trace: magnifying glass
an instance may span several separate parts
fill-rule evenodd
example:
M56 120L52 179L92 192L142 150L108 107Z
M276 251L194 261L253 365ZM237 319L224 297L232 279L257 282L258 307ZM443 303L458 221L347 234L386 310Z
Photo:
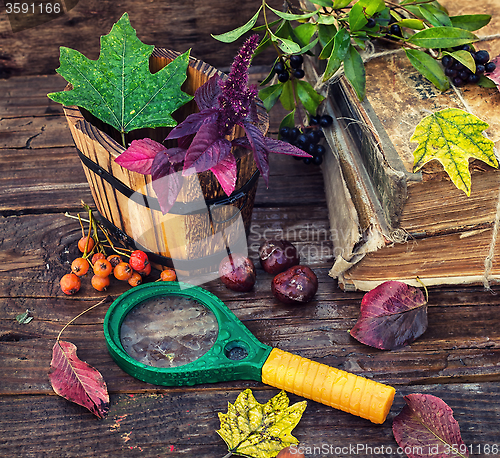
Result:
M393 402L395 388L263 344L249 331L221 300L207 290L178 282L155 282L137 286L118 297L109 308L104 321L104 333L110 355L124 371L138 379L152 384L168 386L180 386L238 380L255 380L361 417L379 424L384 422Z

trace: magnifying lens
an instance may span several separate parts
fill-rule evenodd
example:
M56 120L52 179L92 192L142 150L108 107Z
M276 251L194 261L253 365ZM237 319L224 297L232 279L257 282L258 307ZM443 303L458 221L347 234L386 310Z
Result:
M394 388L263 344L250 332L219 298L202 288L176 282L156 282L137 286L118 297L109 308L104 321L104 333L110 355L124 371L138 379L152 384L168 386L180 386L238 380L255 380L350 413L380 424L384 422L393 402L395 392Z

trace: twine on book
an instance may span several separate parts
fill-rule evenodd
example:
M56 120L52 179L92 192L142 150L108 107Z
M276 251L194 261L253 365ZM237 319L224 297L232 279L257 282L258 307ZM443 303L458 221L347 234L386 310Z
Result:
M484 286L486 290L491 290L489 277L493 266L493 262L500 224L500 189L499 189L497 201L496 211L492 234L487 256L485 257L484 264L484 270L482 280ZM451 86L455 93L467 112L473 114L472 109L471 109L462 95L455 85L451 84ZM494 154L498 159L498 155L494 146ZM489 138L487 133L483 132L483 135L487 138Z
M483 284L486 290L491 290L489 278L493 265L493 259L495 254L495 250L498 234L500 223L500 188L499 191L495 219L492 233L492 237L489 248L488 254L485 259L484 262L485 269L483 275Z

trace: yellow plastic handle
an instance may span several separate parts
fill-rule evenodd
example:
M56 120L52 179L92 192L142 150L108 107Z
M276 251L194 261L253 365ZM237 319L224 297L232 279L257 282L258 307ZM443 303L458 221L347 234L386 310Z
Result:
M337 369L313 361L275 348L271 352L262 368L262 382L269 385L353 414L369 420L374 423L380 424L384 422L393 402L395 391L393 387L386 385Z

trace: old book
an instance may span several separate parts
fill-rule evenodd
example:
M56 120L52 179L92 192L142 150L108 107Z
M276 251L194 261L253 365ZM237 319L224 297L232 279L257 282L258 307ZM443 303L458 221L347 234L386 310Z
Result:
M425 116L448 107L460 108L477 116L491 126L483 133L494 142L498 153L500 137L500 94L498 90L469 85L461 88L452 88L442 93L412 67L403 51L395 48L371 49L366 57L367 94L361 103L344 76L322 89L329 98L325 108L336 120L326 136L331 152L326 158L323 167L335 258L330 274L345 289L369 290L384 281L394 279L418 285L417 277L426 285L485 283L489 285L500 279L500 240L496 244L496 224L500 191L500 172L479 161L471 161L472 191L469 197L455 187L437 161L430 162L418 173L413 173L413 151L418 145L409 141L416 126ZM488 50L491 56L500 55L500 0L496 0L484 5L440 2L449 8L451 15L484 13L493 15L490 24L475 33L482 39L475 48ZM308 74L321 88L321 70L317 62L309 62Z

